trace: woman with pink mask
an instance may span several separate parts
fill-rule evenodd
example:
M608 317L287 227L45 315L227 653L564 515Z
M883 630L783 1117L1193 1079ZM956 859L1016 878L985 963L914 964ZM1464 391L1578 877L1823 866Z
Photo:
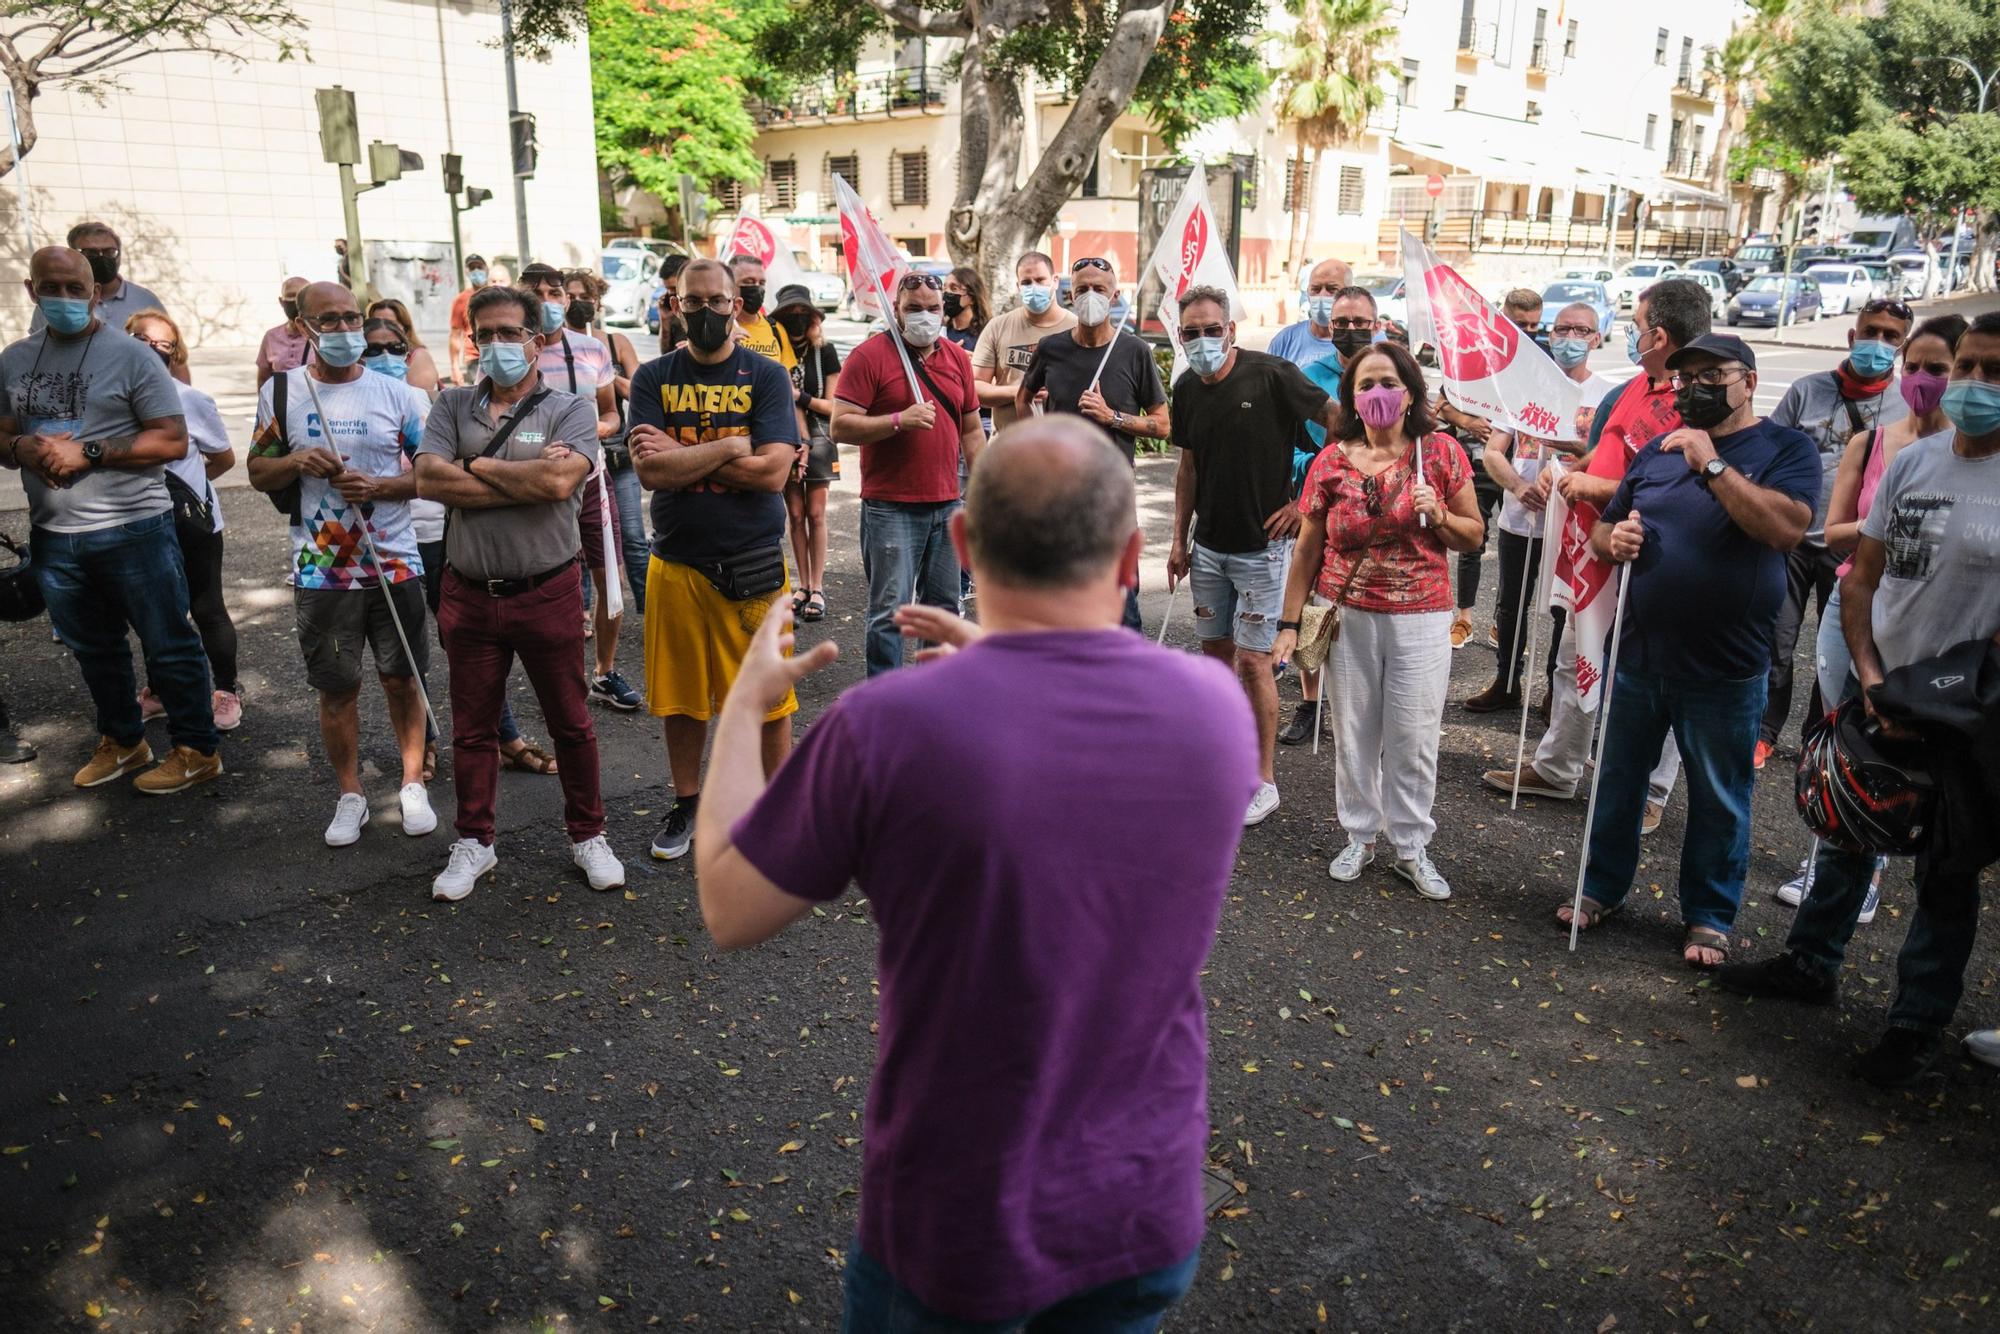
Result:
M1450 627L1455 603L1448 572L1448 553L1477 549L1484 535L1467 456L1429 414L1422 371L1406 348L1385 342L1359 356L1340 381L1343 427L1321 453L1308 474L1300 505L1304 518L1293 555L1274 660L1287 662L1296 646L1300 619L1310 593L1339 609L1340 627L1327 659L1336 743L1336 808L1349 843L1330 865L1332 879L1353 882L1375 859L1375 842L1385 835L1394 849L1394 871L1429 899L1447 899L1451 888L1429 856L1439 743L1451 662Z

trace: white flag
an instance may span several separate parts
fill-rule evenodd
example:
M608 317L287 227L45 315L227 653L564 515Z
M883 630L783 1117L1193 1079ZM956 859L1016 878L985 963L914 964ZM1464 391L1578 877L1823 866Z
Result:
M1176 379L1189 366L1180 342L1178 299L1189 287L1203 285L1217 287L1229 295L1229 318L1240 321L1247 315L1209 203L1204 170L1198 167L1189 175L1181 198L1165 222L1148 268L1158 276L1163 288L1159 316L1174 350L1172 378Z
M1576 648L1576 676L1581 705L1585 712L1595 712L1602 697L1608 642L1618 614L1617 586L1614 580L1615 565L1598 557L1590 548L1588 537L1598 518L1597 507L1586 504L1571 505L1551 483L1546 520L1553 550L1543 564L1548 571L1548 607L1565 610ZM1559 461L1552 460L1549 465L1554 480L1560 480L1563 469Z
M1409 332L1412 347L1428 343L1437 349L1445 397L1459 410L1483 417L1506 430L1558 441L1576 441L1575 420L1582 390L1526 335L1408 230L1401 231Z
M775 305L777 292L789 285L806 286L806 280L787 242L761 218L739 217L718 251L718 258L725 260L736 254L750 255L761 261L765 269L767 295L766 310Z
M841 227L843 251L851 289L858 306L887 318L889 312L883 309L883 299L893 301L893 293L908 265L867 207L843 177L836 173L833 180Z

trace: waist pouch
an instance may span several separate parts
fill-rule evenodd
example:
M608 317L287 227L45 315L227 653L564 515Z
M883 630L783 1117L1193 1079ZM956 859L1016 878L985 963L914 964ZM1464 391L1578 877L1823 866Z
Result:
M782 545L770 547L712 561L687 562L702 574L723 597L731 601L743 601L764 596L783 588L786 578L786 568Z
M607 468L613 470L622 470L630 468L634 462L629 448L622 437L615 441L607 440L600 444Z

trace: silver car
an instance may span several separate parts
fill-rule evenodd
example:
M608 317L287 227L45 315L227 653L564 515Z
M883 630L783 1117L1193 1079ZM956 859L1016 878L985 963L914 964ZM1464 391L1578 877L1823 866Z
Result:
M606 326L636 327L645 324L646 312L662 263L662 257L652 250L630 246L608 248L600 254L600 271L609 286L602 303L602 319Z

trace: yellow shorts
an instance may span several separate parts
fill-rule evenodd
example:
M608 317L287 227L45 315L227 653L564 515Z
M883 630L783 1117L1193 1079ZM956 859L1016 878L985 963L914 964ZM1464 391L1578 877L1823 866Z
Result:
M754 635L770 608L790 595L789 576L784 586L766 597L739 602L727 601L701 573L690 566L664 561L656 555L650 558L647 573L644 630L646 697L653 716L683 716L705 721L714 718L736 677ZM768 722L796 713L798 705L795 692L788 692L778 707L765 715Z

